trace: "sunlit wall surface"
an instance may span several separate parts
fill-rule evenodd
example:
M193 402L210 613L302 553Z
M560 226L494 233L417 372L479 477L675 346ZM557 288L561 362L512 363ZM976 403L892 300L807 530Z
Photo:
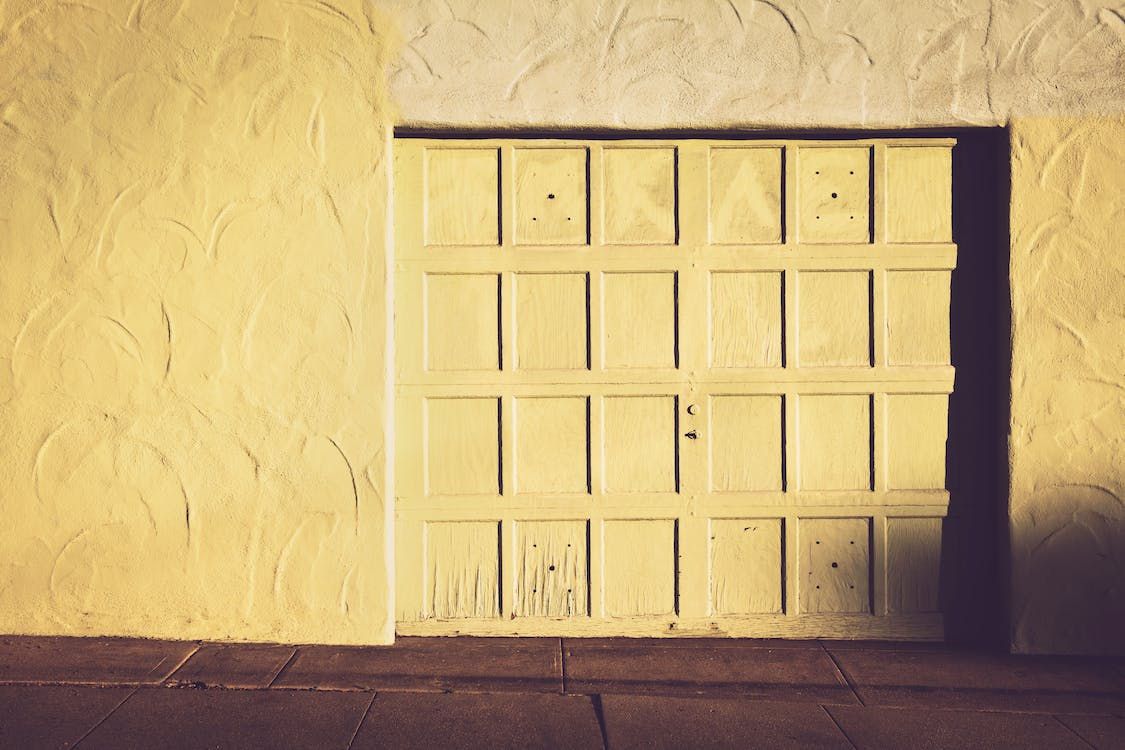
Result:
M1004 535L995 544L1011 565L1010 611L1014 646L1021 650L1121 650L1125 559L1122 386L1121 147L1125 134L1125 20L1110 2L798 2L621 0L456 2L97 0L85 3L0 1L0 632L380 643L390 638L387 314L388 135L391 126L837 129L1012 125L1011 253L1012 380L996 390L998 402L1011 396L1010 499L998 488L995 508L1011 507L1011 553Z

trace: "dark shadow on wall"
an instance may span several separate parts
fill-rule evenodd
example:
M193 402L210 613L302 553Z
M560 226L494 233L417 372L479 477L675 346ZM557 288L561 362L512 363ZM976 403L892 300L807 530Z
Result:
M1010 405L1011 358L1009 272L1009 210L1010 184L1009 133L1003 128L956 132L958 142L953 152L953 236L958 245L957 267L952 274L951 305L951 360L956 369L955 389L950 397L947 454L947 486L950 491L950 505L941 558L941 598L946 617L946 639L951 642L1006 651L1008 647L1008 475L1007 446Z

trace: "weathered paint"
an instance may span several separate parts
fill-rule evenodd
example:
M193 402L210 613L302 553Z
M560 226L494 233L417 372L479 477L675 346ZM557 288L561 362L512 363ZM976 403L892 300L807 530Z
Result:
M933 518L890 518L886 520L887 567L887 589L888 611L893 613L922 612L934 612L940 609L940 577L942 530L943 519Z
M782 306L783 275L778 272L715 272L710 276L710 332L711 342L709 362L713 368L779 367L783 365Z
M710 523L710 559L711 613L718 616L783 613L783 520L774 518L760 519L713 519Z
M798 529L800 550L798 573L800 580L800 610L807 613L866 613L871 611L870 592L871 564L870 520L866 519L836 518L814 519L806 518L799 521Z
M885 337L892 325L922 337L944 336L931 349L948 352L949 326L928 313L948 307L948 278L958 250L951 242L886 242L884 227L931 227L933 205L949 207L948 198L921 203L887 195L910 190L906 171L917 167L916 180L931 180L934 161L949 168L950 139L903 139L849 142L638 140L623 143L560 139L410 139L396 140L398 536L397 595L400 632L583 635L700 634L940 637L942 614L887 599L887 581L926 580L933 571L889 570L885 531L890 516L940 521L948 504L944 470L948 395L953 373L948 361L918 362L912 349L890 365ZM925 289L926 315L889 318L888 277L906 270L937 275ZM730 206L788 195L774 232L771 208L738 236L766 242L734 243L733 210L713 200L722 189ZM490 165L434 176L429 152L455 164L463 148L471 161L489 153ZM904 548L915 536L896 537L894 564L930 566L931 557ZM882 169L892 148L928 157L899 162L893 184ZM795 229L808 212L827 221L810 243ZM804 169L818 197L796 202ZM427 242L436 230L442 239L458 232L468 245ZM588 235L567 218L594 216ZM889 205L905 215L888 221Z
M521 567L516 579L515 603L513 612L516 617L572 617L586 615L588 611L587 562L587 544L588 524L584 521L532 521L518 523L517 559Z

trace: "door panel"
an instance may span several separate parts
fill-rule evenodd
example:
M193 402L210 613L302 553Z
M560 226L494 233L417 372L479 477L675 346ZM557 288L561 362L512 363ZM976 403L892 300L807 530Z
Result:
M883 139L846 141L459 139L399 139L395 147L396 595L400 634L478 634L941 638L938 576L948 502L945 473L947 403L955 375L949 361L949 291L957 248L951 241L949 139Z

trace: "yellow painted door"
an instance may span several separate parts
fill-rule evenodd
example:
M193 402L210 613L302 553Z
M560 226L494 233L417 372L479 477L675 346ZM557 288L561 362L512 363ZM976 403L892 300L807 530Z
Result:
M948 499L945 484L946 405L955 374L949 363L949 292L952 267L950 140L762 141L451 140L399 139L395 144L396 579L399 634L701 635L941 638L937 569Z

